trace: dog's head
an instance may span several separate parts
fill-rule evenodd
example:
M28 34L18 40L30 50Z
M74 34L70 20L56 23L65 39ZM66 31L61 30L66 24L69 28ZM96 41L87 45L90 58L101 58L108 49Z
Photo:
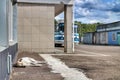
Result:
M22 59L18 59L17 63L15 64L18 66L23 66L23 64Z
M17 64L12 65L15 67L25 67L23 64L22 59L17 59L19 60L15 63Z

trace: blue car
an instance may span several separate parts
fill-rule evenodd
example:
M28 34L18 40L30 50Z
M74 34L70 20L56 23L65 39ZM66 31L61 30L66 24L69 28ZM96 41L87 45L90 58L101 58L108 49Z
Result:
M74 43L78 44L80 40L79 35L78 33L74 33Z

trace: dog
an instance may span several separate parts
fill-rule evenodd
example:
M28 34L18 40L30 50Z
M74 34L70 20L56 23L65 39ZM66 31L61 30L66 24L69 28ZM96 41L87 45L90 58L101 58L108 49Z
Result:
M31 66L35 67L36 66L37 67L42 66L43 63L47 63L44 61L38 61L32 58L28 57L23 57L19 59L18 60L16 64L16 67L24 67Z

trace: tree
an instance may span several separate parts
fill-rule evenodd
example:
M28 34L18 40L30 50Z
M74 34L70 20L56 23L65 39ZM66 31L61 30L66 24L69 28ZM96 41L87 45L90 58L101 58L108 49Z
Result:
M58 24L57 20L55 18L54 20L55 26Z
M91 32L95 32L96 30L97 25L100 25L101 23L88 24L83 23L76 21L73 23L78 26L78 30L80 37L82 37L84 33Z
M55 32L58 24L58 23L56 19L54 19L54 28Z

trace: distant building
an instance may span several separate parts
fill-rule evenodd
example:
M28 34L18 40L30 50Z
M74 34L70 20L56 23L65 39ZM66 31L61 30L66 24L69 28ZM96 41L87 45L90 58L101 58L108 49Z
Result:
M99 33L100 33L100 38L103 42L104 41L106 40L106 44L119 45L120 45L120 21L116 22L100 25L98 26L97 27L96 31Z
M83 43L90 44L102 44L106 45L104 44L109 45L120 45L120 21L116 22L106 24L98 25L96 31L97 32L89 33L85 33L83 37Z

